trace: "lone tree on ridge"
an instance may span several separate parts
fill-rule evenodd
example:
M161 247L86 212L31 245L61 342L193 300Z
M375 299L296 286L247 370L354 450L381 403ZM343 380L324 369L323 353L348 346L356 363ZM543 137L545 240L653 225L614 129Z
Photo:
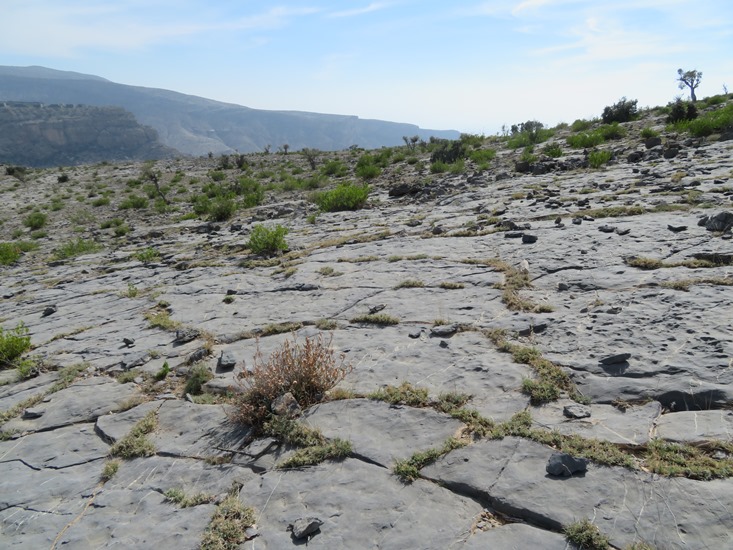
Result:
M695 93L695 89L699 86L703 73L696 70L684 71L680 68L678 71L678 85L679 89L684 89L686 85L690 90L690 96L693 103L697 100Z

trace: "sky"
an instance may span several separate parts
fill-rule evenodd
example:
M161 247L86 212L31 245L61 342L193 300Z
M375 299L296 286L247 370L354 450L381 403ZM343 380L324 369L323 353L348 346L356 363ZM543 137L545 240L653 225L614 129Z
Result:
M677 68L703 71L698 98L721 93L726 85L733 93L733 2L729 0L408 0L358 1L293 0L1 0L0 65L23 66L36 65L100 76L117 83L166 89L260 109L313 111L416 124L424 128L492 135L515 123L536 119L548 126L601 115L603 108L624 97L638 100L639 107L663 105L689 93L677 87Z

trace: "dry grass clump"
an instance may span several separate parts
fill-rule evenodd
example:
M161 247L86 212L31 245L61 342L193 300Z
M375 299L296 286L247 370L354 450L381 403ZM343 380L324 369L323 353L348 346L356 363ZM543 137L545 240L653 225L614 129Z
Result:
M332 336L326 341L320 333L317 337L306 337L304 343L299 343L294 334L292 340L285 340L280 348L274 351L266 361L258 348L254 358L254 366L251 374L242 376L241 381L245 390L235 398L236 420L260 430L271 415L271 404L279 397L289 391L303 409L323 400L326 393L345 377L352 369L352 365L346 362L344 354L336 355L332 345Z

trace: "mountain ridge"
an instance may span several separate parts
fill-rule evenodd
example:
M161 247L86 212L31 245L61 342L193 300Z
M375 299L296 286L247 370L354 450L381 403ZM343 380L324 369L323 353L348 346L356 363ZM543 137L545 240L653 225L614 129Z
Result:
M140 124L155 128L163 144L186 154L200 156L208 153L257 152L266 148L287 145L293 150L309 147L326 150L340 150L355 145L368 149L401 144L403 136L417 135L424 139L435 137L454 139L460 136L459 132L452 130L443 131L424 129L412 124L360 118L354 115L325 114L290 110L262 110L162 89L114 83L101 77L40 67L18 67L0 66L0 100L37 102L59 104L82 104L94 106L118 106L133 113Z

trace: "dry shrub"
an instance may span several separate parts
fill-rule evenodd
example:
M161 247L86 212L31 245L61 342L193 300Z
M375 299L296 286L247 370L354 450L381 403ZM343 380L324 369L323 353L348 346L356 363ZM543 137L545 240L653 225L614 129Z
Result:
M294 334L292 340L286 340L265 362L258 346L254 359L254 367L251 373L240 375L244 391L236 399L236 420L261 431L264 423L271 415L271 405L274 400L288 392L292 394L302 408L306 408L323 400L326 392L342 380L352 369L352 365L345 362L345 354L336 355L331 345L332 335L326 342L321 334L315 337L307 337L301 345Z

